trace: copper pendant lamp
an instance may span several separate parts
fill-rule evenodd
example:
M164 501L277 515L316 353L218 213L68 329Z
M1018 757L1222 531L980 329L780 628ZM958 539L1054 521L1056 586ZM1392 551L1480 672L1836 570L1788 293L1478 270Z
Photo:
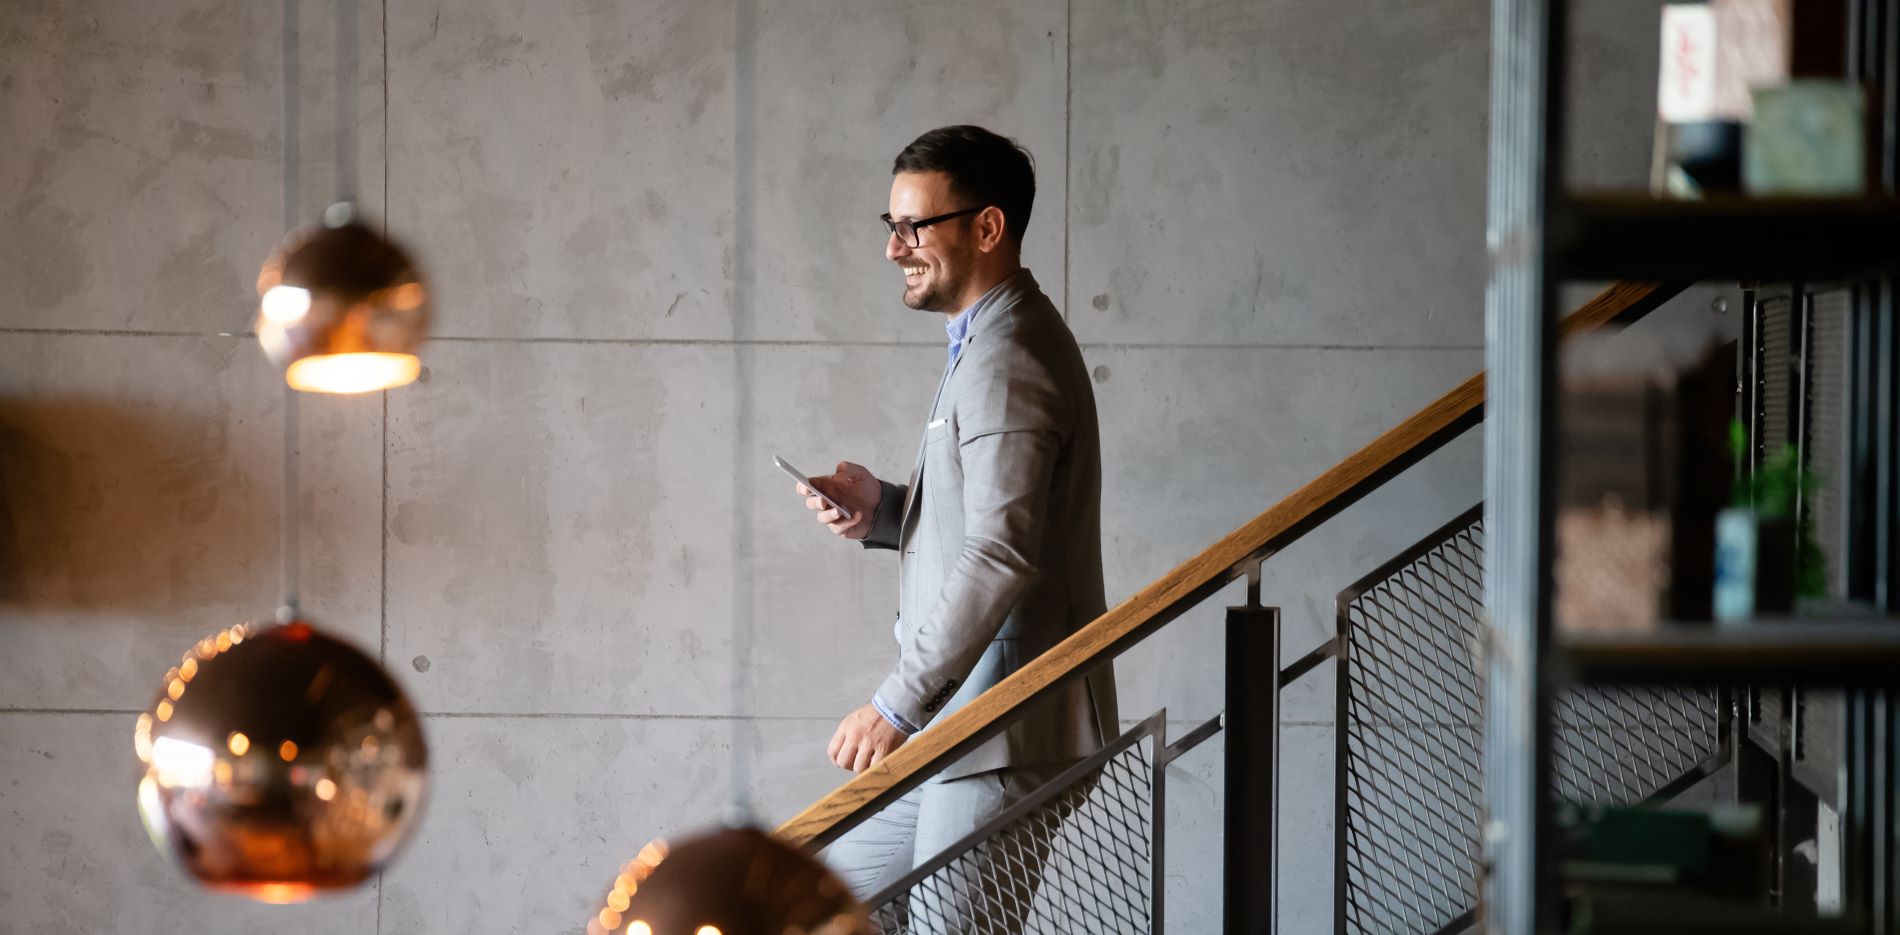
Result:
M426 783L426 751L416 713L400 689L372 658L300 621L256 630L240 624L197 643L167 675L149 711L138 716L133 743L145 770L138 784L138 807L148 833L162 852L204 886L274 903L297 902L321 892L355 888L382 868L415 824Z
M302 230L296 195L299 174L296 21L296 0L284 0L284 214L289 236L263 264L256 284L260 300L253 328L268 358L283 370L287 386L299 391L348 394L395 388L417 380L422 367L418 356L430 321L430 292L419 268L407 252L363 220L356 205L357 165L355 122L356 8L347 0L335 3L337 49L335 154L337 197L318 225Z
M398 387L416 380L421 368L418 354L429 320L429 295L424 280L407 252L355 217L354 206L342 202L331 207L322 225L293 234L264 264L258 280L260 304L255 326L259 342L270 359L285 370L286 383L296 390L331 393L359 393Z
M588 935L871 935L868 917L839 878L813 856L752 827L738 827L709 832L670 848L655 840L622 867L604 903L587 924Z

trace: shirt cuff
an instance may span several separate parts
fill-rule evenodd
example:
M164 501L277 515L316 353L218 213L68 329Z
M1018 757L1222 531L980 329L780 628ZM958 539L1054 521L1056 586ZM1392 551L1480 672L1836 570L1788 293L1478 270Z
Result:
M880 697L873 695L872 704L879 714L896 729L907 736L917 733L920 729L906 720L889 707Z

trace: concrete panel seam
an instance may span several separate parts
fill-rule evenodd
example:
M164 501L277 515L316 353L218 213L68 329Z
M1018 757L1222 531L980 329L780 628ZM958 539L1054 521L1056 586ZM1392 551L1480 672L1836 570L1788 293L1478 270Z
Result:
M737 715L570 712L419 712L422 718L463 719L556 719L611 720L708 721L753 721L835 723L836 718L831 716ZM42 707L0 707L0 715L69 715L92 716L135 716L146 711L141 708L64 708Z
M0 334L99 337L149 337L251 339L256 337L254 333L135 330L10 327L0 327Z
M388 618L389 501L390 497L389 468L389 391L381 391L381 442L380 446L381 498L379 537L380 553L379 596L379 662L387 667Z
M583 712L421 712L422 718L463 719L527 719L632 720L687 721L754 721L835 723L838 718L831 716L724 715Z
M1065 2L1064 116L1064 134L1062 167L1064 192L1062 298L1061 312L1066 322L1070 318L1071 226L1071 195L1073 104L1073 0Z
M435 336L432 341L455 343L608 345L702 347L843 347L943 348L943 341L875 341L772 339L689 339L554 337Z
M144 709L88 708L5 707L0 707L0 715L24 714L39 715L81 715L134 716L145 713Z
M638 347L813 347L910 349L941 348L941 341L846 341L751 339L693 339L447 336L431 336L433 342L484 344L619 345ZM1315 343L1170 343L1080 342L1083 350L1202 350L1375 351L1423 351L1434 352L1483 351L1483 344L1385 344L1363 345ZM140 337L254 339L255 333L0 327L0 334L97 337Z
M1389 344L1371 345L1278 343L1147 343L1081 342L1082 349L1123 350L1234 350L1239 351L1268 350L1357 351L1483 351L1483 344L1463 345L1393 345Z

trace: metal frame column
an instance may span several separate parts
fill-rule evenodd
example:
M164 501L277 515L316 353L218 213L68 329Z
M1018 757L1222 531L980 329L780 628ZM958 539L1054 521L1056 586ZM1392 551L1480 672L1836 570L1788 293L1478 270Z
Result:
M1248 577L1248 604L1227 609L1226 664L1224 851L1225 855L1223 931L1229 934L1269 935L1276 930L1278 765L1280 682L1280 610L1258 605L1259 573L1257 565Z
M1547 279L1546 211L1553 193L1562 191L1556 156L1561 153L1551 102L1561 99L1563 8L1562 0L1493 0L1487 223L1490 275L1486 293L1487 416L1484 424L1486 525L1485 592L1489 613L1487 659L1485 879L1479 917L1484 932L1511 935L1551 930L1551 905L1544 898L1550 833L1544 799L1549 768L1546 729L1550 701L1544 675L1550 604L1548 569L1551 549L1549 456L1553 402L1550 390L1554 336L1548 319L1553 285Z

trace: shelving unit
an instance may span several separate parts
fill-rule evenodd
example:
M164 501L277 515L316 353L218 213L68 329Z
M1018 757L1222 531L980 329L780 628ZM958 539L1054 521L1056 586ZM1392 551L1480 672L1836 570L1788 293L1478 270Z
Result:
M1558 932L1567 925L1550 788L1554 688L1579 681L1765 684L1779 690L1805 683L1845 685L1840 803L1845 920L1828 930L1900 935L1900 706L1900 623L1900 491L1895 422L1900 419L1900 316L1895 309L1895 268L1900 265L1900 153L1900 0L1849 0L1848 78L1868 84L1875 113L1877 193L1855 199L1715 199L1699 202L1661 201L1640 194L1571 192L1562 171L1568 4L1565 0L1494 0L1487 231L1492 263L1487 297L1486 550L1486 603L1490 613L1485 754L1487 835L1482 924L1491 933ZM1563 282L1587 279L1713 280L1792 283L1801 342L1811 338L1812 304L1798 283L1842 282L1850 287L1852 417L1847 466L1856 506L1843 557L1848 595L1888 619L1872 621L1762 621L1735 631L1681 623L1638 635L1560 635L1552 628L1553 476L1557 410L1556 295ZM1764 905L1759 927L1729 919L1722 931L1788 931L1791 919ZM1769 795L1787 792L1793 771L1784 752ZM1809 426L1799 411L1789 435L1798 441ZM1777 865L1772 905L1789 876Z

